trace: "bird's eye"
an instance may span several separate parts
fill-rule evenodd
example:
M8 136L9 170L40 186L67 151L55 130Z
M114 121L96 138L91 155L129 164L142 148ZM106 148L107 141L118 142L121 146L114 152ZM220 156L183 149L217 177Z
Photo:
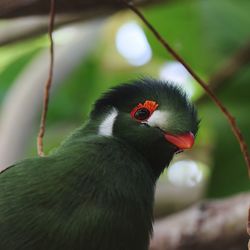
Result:
M148 119L156 109L157 109L158 105L155 101L150 100L146 100L143 104L141 103L139 103L136 107L132 109L131 113L130 113L132 118L137 120L138 121L143 121Z
M150 111L146 108L143 108L139 109L135 112L134 117L136 119L142 121L147 119L150 115Z

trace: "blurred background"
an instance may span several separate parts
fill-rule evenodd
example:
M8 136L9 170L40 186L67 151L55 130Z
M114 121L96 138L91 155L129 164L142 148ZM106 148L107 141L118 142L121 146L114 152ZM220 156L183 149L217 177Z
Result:
M100 14L94 13L84 17L82 15L58 16L54 33L55 49L55 70L48 115L46 133L44 141L45 152L48 153L59 145L65 137L86 120L92 105L102 92L115 85L143 76L149 76L159 79L174 81L185 89L197 107L201 119L200 128L194 149L176 156L172 164L161 177L157 187L155 215L161 216L181 209L205 197L224 197L250 189L246 167L239 147L224 116L202 90L185 69L168 54L137 17L130 11L125 10ZM141 8L148 19L201 77L209 83L217 95L236 118L246 140L250 145L250 31L250 0L209 0L211 1L199 0L185 1L178 0L174 1L160 1L156 4L152 1ZM47 18L27 15L25 17L2 19L0 25L0 170L21 159L36 156L36 137L38 133L42 103L43 87L48 75L49 58L47 30Z

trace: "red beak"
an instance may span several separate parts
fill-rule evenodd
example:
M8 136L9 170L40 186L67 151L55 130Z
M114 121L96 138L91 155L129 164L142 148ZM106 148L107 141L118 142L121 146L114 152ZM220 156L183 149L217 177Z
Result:
M194 137L193 133L189 132L188 133L181 135L174 135L165 133L164 135L166 140L178 147L178 148L182 150L186 149L190 149L193 146L194 142Z

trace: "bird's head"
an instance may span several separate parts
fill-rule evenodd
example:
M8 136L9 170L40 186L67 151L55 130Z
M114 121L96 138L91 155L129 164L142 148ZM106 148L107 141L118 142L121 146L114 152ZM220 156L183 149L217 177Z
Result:
M95 104L92 112L90 118L98 123L97 132L102 136L112 136L120 139L132 147L144 157L149 163L158 177L163 170L169 163L175 153L192 147L198 128L198 122L196 111L194 107L188 100L186 96L182 90L170 83L146 78L146 79L137 80L130 83L121 85L112 89L102 96Z

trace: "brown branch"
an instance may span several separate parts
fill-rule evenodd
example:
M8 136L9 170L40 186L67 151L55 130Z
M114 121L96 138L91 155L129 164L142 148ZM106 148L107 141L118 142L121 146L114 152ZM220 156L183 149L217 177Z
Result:
M250 193L244 193L230 198L219 200L204 201L176 214L169 216L154 223L154 234L150 246L150 250L212 250L219 250L223 249L230 250L239 250L246 249L248 238L245 229L245 222L247 219L247 210L250 200Z
M23 0L0 0L0 18L9 18L13 24L6 23L6 27L0 27L0 46L6 45L39 35L47 32L47 24L44 20L44 15L48 13L49 9L49 0L35 0L31 1ZM54 25L54 29L63 25L69 23L93 19L94 18L99 18L106 17L125 7L120 5L116 0L92 0L94 1L86 0L70 0L72 1L65 0L61 0L57 2L57 17ZM139 6L144 6L155 5L160 3L169 4L180 2L185 0L137 0ZM18 31L16 32L8 32L13 29ZM29 20L29 16L32 16L31 21ZM18 27L15 26L18 21ZM33 17L38 14L40 16ZM7 29L9 25L11 29ZM25 18L19 18L21 17L27 17Z
M89 16L89 13L97 13L104 14L117 11L123 8L117 0L61 0L57 2L57 14L71 14L69 15L81 14ZM50 0L0 0L0 19L7 18L19 17L24 16L45 15L49 12L50 4ZM178 0L135 0L136 4L141 5L154 4L162 2L167 3L176 3Z
M127 2L126 0L122 0L126 5L126 6L134 12L144 23L154 35L163 46L176 60L180 62L193 77L200 85L220 109L225 116L231 126L231 128L234 134L238 141L243 155L247 166L249 176L250 178L250 156L248 152L248 148L243 136L237 124L235 119L231 114L216 96L213 92L203 80L194 71L186 62L168 43L144 16L134 5L132 2Z
M38 155L40 156L44 156L43 145L43 139L45 132L46 120L48 108L49 100L50 89L51 87L53 75L54 53L54 45L52 33L53 31L55 15L55 1L57 0L51 0L50 17L50 19L48 31L50 43L50 59L49 74L48 79L45 86L44 93L43 109L41 119L40 128L37 139L37 145Z

